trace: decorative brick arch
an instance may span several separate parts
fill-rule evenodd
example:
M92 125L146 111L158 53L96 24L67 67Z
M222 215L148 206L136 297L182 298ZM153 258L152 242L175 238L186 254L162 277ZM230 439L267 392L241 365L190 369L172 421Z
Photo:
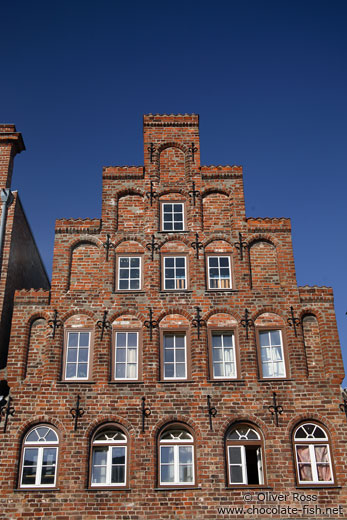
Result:
M134 236L128 235L118 238L117 239L114 243L114 250L115 250L122 244L126 242L135 242L141 246L145 252L147 242L144 240L135 235Z
M111 415L105 415L99 416L89 424L87 428L84 436L87 441L90 441L93 435L97 429L105 425L112 423L117 423L125 429L129 434L129 438L131 431L133 434L136 430L128 420L123 417L118 415L113 414Z
M189 199L189 195L188 190L184 189L186 188L175 187L171 188L167 188L162 190L157 193L157 198L160 200L161 197L172 194L172 195L177 194L181 195L183 197L187 200Z
M272 288L278 288L281 282L279 264L280 264L279 251L276 243L277 241L267 235L258 235L252 237L248 242L248 250L250 265L251 280L252 288L258 288L262 289L267 287Z
M229 200L232 198L233 190L231 189L228 190L216 187L209 186L211 187L208 187L202 191L201 196L202 199L209 195L214 193L218 193L226 196L230 199Z
M97 248L97 254L94 255L94 270L97 272L94 274L99 274L99 265L101 261L101 254L102 242L98 239L94 237L88 236L83 236L78 239L71 242L69 245L70 252L69 257L69 266L68 273L67 286L66 290L74 290L72 283L74 269L77 269L76 277L78 278L77 274L79 271L84 272L83 265L81 269L81 262L79 261L75 267L74 262L74 254L76 250L80 247L87 246L92 246ZM84 285L87 285L87 280L88 279L84 280ZM97 285L96 281L94 285Z
M259 308L261 309L256 310L252 317L253 321L255 322L261 315L269 313L274 314L278 316L283 320L283 324L286 324L286 316L283 315L283 310L279 308L271 306L266 306L264 307Z
M182 427L186 426L190 428L194 433L195 440L195 444L201 443L202 439L202 435L199 427L191 418L184 415L176 414L172 414L174 415L169 415L162 419L150 429L151 435L154 439L157 444L161 433L165 427L171 424L176 423L182 424Z
M217 241L223 241L227 243L235 250L235 247L233 242L232 242L229 234L217 234L212 237L205 240L205 242L203 242L203 244L205 248L210 244Z
M160 327L160 322L167 316L174 314L175 315L180 315L185 318L189 321L190 324L191 320L192 322L193 316L185 310L181 308L169 308L169 309L162 311L159 315L156 320Z
M228 191L221 189L211 187L204 191L201 197L201 208L203 231L211 233L211 232L222 233L226 229L231 233L232 225L231 205L232 200Z
M117 319L122 316L129 315L135 317L143 324L146 319L147 319L143 314L136 310L128 307L129 308L123 308L119 310L115 311L113 311L113 314L108 315L108 320L111 324Z
M128 196L139 197L142 205L140 209L141 217L142 222L136 222L136 226L142 225L144 221L145 209L145 194L144 190L141 190L137 188L126 188L128 189L123 189L116 193L115 196L116 203L115 208L115 216L114 214L115 221L115 228L117 231L120 230L121 217L120 204L121 199ZM121 231L128 233L127 226L123 227ZM135 232L135 228L133 231Z
M233 308L229 307L214 307L213 309L208 311L203 317L206 323L213 316L217 314L225 314L229 315L233 318L239 323L241 319L241 317L239 313Z
M292 440L293 434L295 429L300 423L313 421L312 422L320 424L327 432L330 439L334 438L337 434L335 426L327 417L323 417L319 414L310 412L311 413L304 413L297 415L288 422L286 426L285 434L287 439Z
M94 312L87 309L76 309L76 308L67 312L60 318L63 324L64 325L69 318L75 315L84 315L89 316L94 322L98 321Z
M263 421L258 417L252 414L247 414L239 416L233 416L229 419L225 419L219 428L219 433L222 437L224 441L228 432L233 426L237 424L248 423L254 424L254 426L258 428L262 432L264 442L266 442L267 438L271 437L270 429L269 428L264 421Z
M191 241L187 238L181 235L177 234L170 234L170 235L164 238L163 239L159 244L159 248L162 249L162 248L166 243L175 242L180 242L182 243L190 249L191 249Z
M23 380L27 377L29 365L30 356L31 352L30 349L31 345L32 329L34 323L38 320L44 320L46 326L45 339L48 339L49 333L48 322L49 318L46 312L41 312L34 313L30 316L25 326L25 347L23 351L23 358L24 364L22 370L21 379ZM45 340L41 353L39 357L41 361L41 365L44 366L46 361L46 353L45 344L47 343Z
M180 150L183 154L184 169L183 176L184 182L190 182L190 155L187 147L180 143L173 141L171 142L166 142L159 146L156 152L155 160L156 170L158 180L163 180L163 177L161 169L161 154L166 150L170 148L176 149Z

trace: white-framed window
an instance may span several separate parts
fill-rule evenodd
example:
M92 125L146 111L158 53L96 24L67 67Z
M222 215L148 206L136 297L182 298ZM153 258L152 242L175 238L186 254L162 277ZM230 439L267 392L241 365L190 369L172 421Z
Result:
M262 373L262 378L272 378L285 377L286 373L285 364L282 334L281 330L260 330L259 335L260 351L261 355Z
M262 452L262 441L259 433L251 426L242 424L231 429L227 436L226 446L227 450L228 476L229 484L234 485L259 485L264 484L263 455Z
M230 255L222 255L220 256L208 256L208 284L209 289L232 289L231 264Z
M186 335L185 333L164 333L163 340L163 376L164 380L173 379L187 379L187 358Z
M162 202L162 231L184 231L184 203L176 202Z
M193 485L195 481L194 460L194 441L193 436L186 430L177 428L166 430L160 437L159 453L160 479L160 485L165 486Z
M168 256L164 258L164 289L168 290L187 289L186 257L185 256Z
M299 426L296 430L294 436L295 455L298 479L299 484L333 484L333 473L329 442L327 434L321 426L313 423L306 423Z
M141 256L118 256L118 279L117 290L141 290Z
M114 426L109 426L101 429L94 437L92 442L91 487L104 486L125 486L127 481L127 437L124 432Z
M59 441L57 433L51 427L44 425L39 425L29 431L24 440L21 465L21 472L20 487L56 487L58 449Z
M91 332L87 331L67 331L67 339L65 359L66 359L65 366L65 380L81 380L89 378L90 350Z
M213 376L214 379L223 378L236 378L237 376L236 356L235 349L235 340L233 332L221 332L213 331L211 335L212 341L212 354Z
M115 380L125 380L129 379L134 380L138 379L138 370L139 348L139 333L134 331L116 331L115 336L115 359L114 376Z

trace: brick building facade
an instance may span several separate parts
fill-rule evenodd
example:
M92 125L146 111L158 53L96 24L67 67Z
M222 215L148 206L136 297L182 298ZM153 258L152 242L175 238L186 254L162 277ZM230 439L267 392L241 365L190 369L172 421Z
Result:
M197 115L148 115L144 117L144 166L107 167L103 169L102 219L57 220L51 289L16 291L8 363L4 375L10 384L15 416L10 416L0 447L1 518L100 519L279 518L347 518L346 470L346 417L339 409L339 388L344 374L335 318L332 289L325 287L297 287L289 219L249 218L245 216L242 170L239 166L200 166L199 121ZM228 507L244 508L243 512L220 510ZM85 414L75 416L80 406Z
M11 191L14 156L26 149L21 134L17 132L14 125L0 124L0 184L1 202L0 213L1 217L0 234L0 271L1 275L0 282L0 369L5 366L6 362L11 326L14 293L16 289L23 289L40 288L49 289L50 284L26 217L17 191Z

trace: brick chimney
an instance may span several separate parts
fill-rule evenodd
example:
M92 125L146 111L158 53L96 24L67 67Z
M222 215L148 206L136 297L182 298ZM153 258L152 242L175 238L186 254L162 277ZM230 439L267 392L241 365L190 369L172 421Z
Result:
M16 132L16 127L12 124L0 124L0 189L11 187L12 174L13 170L13 160L16 154L26 149L25 148L21 133Z

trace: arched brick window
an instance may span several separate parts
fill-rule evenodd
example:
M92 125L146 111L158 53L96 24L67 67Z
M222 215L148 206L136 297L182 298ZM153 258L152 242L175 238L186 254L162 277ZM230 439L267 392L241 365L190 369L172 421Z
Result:
M106 424L99 428L95 433L92 440L91 467L91 472L90 485L93 487L123 487L127 485L128 479L128 438L123 428L116 424Z
M308 422L300 425L295 429L293 438L294 442L295 459L298 483L301 484L331 484L334 482L332 462L329 439L327 433L323 427L313 422Z
M20 476L20 488L55 487L57 478L58 448L59 444L59 439L56 431L49 425L42 424L34 427L27 433L24 439L22 449Z
M160 435L159 440L159 482L160 486L166 486L175 487L181 486L194 485L195 480L194 439L192 432L184 425L178 423L167 426Z
M231 486L238 485L261 485L265 483L264 468L264 453L262 437L259 431L252 425L244 423L232 426L226 437L226 445L228 484Z

